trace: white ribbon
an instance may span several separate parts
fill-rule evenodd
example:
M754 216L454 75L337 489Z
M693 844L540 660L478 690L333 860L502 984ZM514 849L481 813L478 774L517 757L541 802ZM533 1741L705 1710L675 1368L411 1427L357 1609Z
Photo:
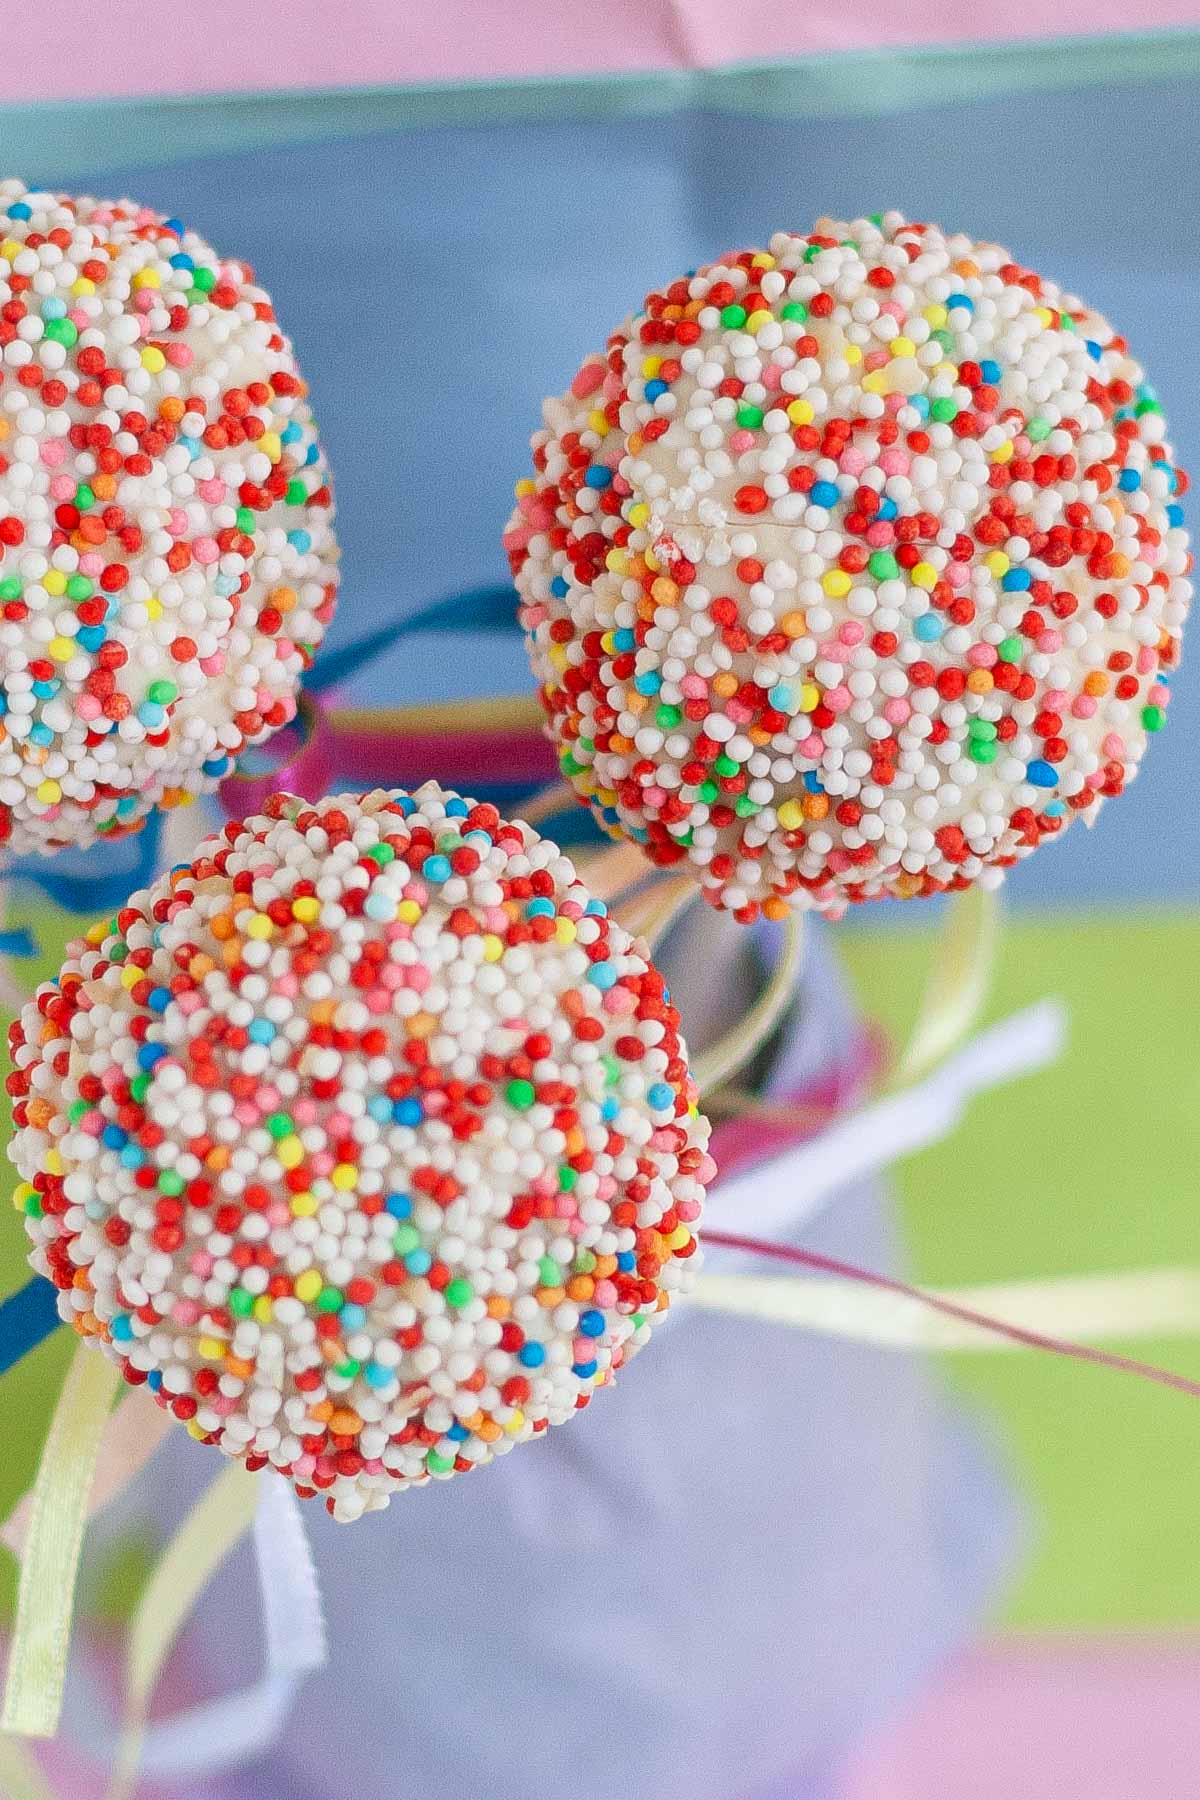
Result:
M299 1503L289 1483L272 1470L259 1475L259 1493L253 1528L253 1541L263 1610L266 1662L262 1679L253 1686L151 1726L146 1733L141 1759L141 1771L152 1776L194 1776L211 1774L251 1760L269 1748L279 1737L304 1678L327 1663L327 1643L317 1574Z
M979 1034L922 1082L853 1113L801 1145L718 1184L707 1200L702 1229L768 1238L777 1233L794 1233L796 1225L811 1218L837 1190L947 1136L958 1124L972 1097L1018 1077L1035 1073L1058 1058L1066 1042L1066 1012L1060 1002L1044 999ZM731 1255L713 1246L710 1257Z

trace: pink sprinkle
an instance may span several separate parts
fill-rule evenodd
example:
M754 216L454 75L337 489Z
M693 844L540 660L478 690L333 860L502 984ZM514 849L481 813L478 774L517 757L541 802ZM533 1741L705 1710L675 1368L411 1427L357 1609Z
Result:
M988 643L981 643L971 647L966 658L974 667L987 669L993 667L998 660L996 648Z
M891 317L899 324L903 325L906 317L905 311L900 302L894 299L888 299L880 304L879 310L881 314Z
M882 710L885 720L890 724L897 727L905 724L911 715L911 708L908 702L900 697L892 697L885 702Z
M81 555L79 561L80 571L90 577L98 577L102 572L105 565L103 557L96 552L92 551Z
M203 1250L196 1250L190 1258L189 1263L190 1272L204 1280L211 1274L214 1264L214 1258L211 1253Z
M854 646L861 644L865 637L865 627L856 620L847 620L839 627L838 636L843 645Z
M826 691L823 703L832 712L836 714L848 709L852 703L852 696L847 687L839 685Z
M195 540L192 546L193 555L196 561L202 565L212 565L218 561L221 553L216 540L205 535Z
M571 394L578 399L584 399L590 396L600 387L605 378L606 364L602 359L586 361L571 382Z
M1165 707L1169 699L1169 688L1162 683L1154 683L1148 691L1147 698L1148 703Z
M595 1282L592 1299L594 1305L603 1308L608 1308L616 1305L618 1298L618 1292L614 1284L607 1278L601 1278Z
M271 1225L275 1227L290 1225L292 1217L289 1204L280 1202L275 1202L267 1210L266 1217Z
M76 485L70 476L54 476L49 483L51 497L60 502L70 500L74 495Z
M825 748L823 739L818 733L814 732L799 742L797 747L801 755L810 760L819 760L823 754Z
M227 490L225 482L217 478L210 478L197 483L197 492L202 499L211 504L219 504L224 498ZM174 509L171 516L175 516Z
M846 449L839 460L839 467L842 471L852 475L856 475L862 472L867 466L867 458L864 452L855 446L851 446Z
M707 683L703 678L696 675L687 675L680 682L681 693L688 699L706 699L708 692Z
M58 467L64 460L67 447L63 439L51 439L42 443L39 453L40 458L45 465L52 468Z
M1046 654L1053 654L1061 650L1063 640L1060 632L1053 629L1048 629L1038 634L1036 641L1036 646L1039 651Z
M828 865L833 872L838 874L846 872L852 865L849 853L844 850L835 849L828 854L827 861Z
M603 1009L612 1016L626 1016L636 1008L636 998L630 990L619 986L614 986L605 993L602 1002Z
M1094 698L1086 695L1078 695L1072 703L1071 708L1072 716L1079 719L1087 719L1093 716L1097 709L1097 704Z
M903 475L908 473L911 466L911 460L907 452L899 446L894 446L881 451L878 462L886 475Z
M421 964L414 964L406 967L402 972L404 985L411 989L419 994L426 992L431 985L432 974L429 968Z
M961 587L967 584L970 578L970 565L958 562L950 562L945 571L945 578L952 587Z
M165 351L166 360L172 367L187 367L193 362L193 353L190 347L184 344L176 342L168 345Z
M761 380L764 387L771 391L777 390L780 386L782 371L778 365L771 363L762 371Z
M890 353L885 350L875 350L867 353L863 360L863 366L866 371L873 372L887 366L891 360Z
M326 1135L331 1139L350 1135L352 1131L352 1122L350 1117L336 1108L329 1116L326 1125Z
M754 433L750 430L740 429L732 433L729 440L729 446L731 451L736 454L741 454L753 448L755 443Z
M1139 650L1137 660L1137 669L1139 674L1149 674L1157 668L1158 660L1156 651L1151 646L1142 646Z
M1061 689L1048 689L1045 694L1043 702L1045 709L1053 711L1059 711L1066 706L1070 697L1067 690Z
M884 521L876 521L869 525L865 534L867 544L873 548L886 548L893 543L895 536L894 528L890 522Z
M210 656L199 659L199 665L202 672L208 676L216 676L221 674L225 665L225 657L223 652L217 652Z
M91 695L83 694L76 700L75 709L77 716L85 720L93 720L101 715L102 709L102 704L99 698Z

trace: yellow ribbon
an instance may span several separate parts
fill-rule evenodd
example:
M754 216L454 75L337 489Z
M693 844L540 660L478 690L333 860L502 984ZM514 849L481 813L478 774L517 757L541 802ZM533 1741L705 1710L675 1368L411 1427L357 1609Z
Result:
M132 1620L126 1656L126 1696L122 1732L107 1800L129 1800L135 1789L149 1705L163 1667L183 1625L204 1588L252 1524L257 1498L257 1479L239 1463L229 1464L206 1489L160 1557L141 1597Z
M77 1575L90 1488L101 1439L120 1378L117 1368L91 1346L80 1343L70 1367L50 1427L37 1474L19 1582L17 1608L0 1728L23 1735L46 1737L54 1735L60 1715Z
M25 1746L16 1739L0 1736L0 1789L6 1800L54 1800L53 1792L43 1772Z
M995 892L976 885L952 897L944 930L939 934L929 977L912 1032L892 1071L890 1085L897 1088L918 1080L960 1043L977 1023L990 990L998 935L999 910Z

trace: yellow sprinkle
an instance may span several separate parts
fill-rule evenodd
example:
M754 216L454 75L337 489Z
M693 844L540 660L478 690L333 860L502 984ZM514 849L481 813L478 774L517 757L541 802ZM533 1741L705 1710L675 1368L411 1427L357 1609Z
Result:
M952 380L957 380L959 372L957 365L947 361L943 361L936 365L932 372L936 376L947 376Z
M245 924L243 928L247 936L253 939L264 940L273 935L275 929L273 922L265 913L254 913Z
M519 1433L525 1422L525 1416L521 1409L516 1409L503 1428L505 1433L514 1436Z
M1003 464L1010 460L1014 453L1014 447L1011 440L1006 440L992 452L992 460L997 463Z
M19 1183L13 1195L13 1203L16 1210L23 1211L28 1201L36 1197L36 1191L29 1183Z
M314 1195L309 1191L293 1196L290 1209L294 1217L304 1218L313 1216L319 1210L319 1203Z
M577 936L577 928L575 922L569 918L559 917L555 924L555 935L557 943L566 944L574 943Z
M549 647L548 658L554 667L560 671L567 666L568 659L566 646L558 643L552 643Z
M356 1166L348 1163L340 1163L334 1167L330 1178L334 1187L342 1191L348 1191L354 1187L357 1180L358 1171Z
M39 802L45 805L56 804L62 797L62 791L58 782L52 779L46 779L39 784L36 790L36 796Z
M502 939L496 935L488 933L483 935L482 942L485 961L491 963L498 961L503 954L504 946Z
M744 329L751 335L756 335L763 326L772 320L773 316L770 310L760 308L751 313L747 318Z
M0 255L10 262L14 260L24 246L20 243L11 239L5 239L0 245Z
M289 1170L296 1168L304 1159L304 1150L300 1138L293 1134L278 1141L276 1145L276 1156L282 1167Z
M653 573L657 573L661 570L661 565L652 549L647 548L643 553L648 570Z
M916 355L916 346L912 339L904 335L900 335L891 341L890 352L893 357L910 356Z
M933 565L927 562L919 562L910 570L910 580L914 586L927 590L932 589L936 584L938 577L937 571Z
M91 296L95 291L95 284L90 278L79 276L72 285L71 290L72 296L78 298Z
M141 352L140 359L143 367L151 374L159 373L166 367L166 360L161 350L154 346L149 346Z
M202 1335L197 1341L197 1350L199 1355L207 1360L221 1360L225 1353L225 1345L218 1339Z
M136 272L132 279L131 285L134 290L148 288L159 288L161 284L159 275L156 269L149 267Z
M293 900L291 909L294 917L299 921L306 924L314 923L320 916L320 903L316 898L309 896L304 896Z
M691 1235L686 1226L681 1224L665 1239L666 1247L672 1251L677 1251L689 1242Z
M799 802L793 799L789 799L782 803L777 810L778 821L785 830L796 830L803 824L803 816L802 808Z
M801 687L800 704L800 711L806 713L814 711L820 702L820 691L816 685L811 683L806 683Z
M597 409L589 413L587 422L590 430L600 437L607 435L610 428L605 412Z
M658 375L662 362L662 358L658 356L650 356L643 359L641 370L642 377L647 380L652 379Z
M1003 577L1010 569L1010 559L1003 551L993 550L987 554L983 560L989 571L997 578Z
M862 385L863 391L875 394L884 394L887 390L885 377L882 370L874 370L863 377Z
M851 576L845 571L837 568L827 571L822 578L822 586L826 594L832 597L842 597L849 591L852 585Z
M626 516L629 523L636 528L640 528L646 524L650 516L649 507L643 502L638 502L630 506Z
M411 899L405 899L400 902L397 909L397 917L400 922L412 925L422 917L420 904Z
M935 329L939 328L947 322L948 312L945 306L937 303L925 307L923 315L926 321Z
M75 654L76 647L75 642L72 638L62 635L56 635L47 646L50 656L57 661L66 662Z
M254 1302L253 1315L256 1321L260 1323L270 1323L273 1317L273 1306L269 1296L263 1295Z
M44 1159L46 1172L54 1176L63 1175L64 1169L60 1152L55 1148L50 1148L45 1153Z
M1045 328L1051 327L1055 322L1055 315L1050 309L1043 307L1038 307L1034 309L1034 315Z
M66 590L67 576L60 570L51 568L42 578L42 585L49 594L60 597Z
M144 603L149 620L153 621L161 617L163 610L161 602L155 595L147 598Z
M794 425L805 425L812 422L814 415L814 409L809 401L801 399L795 399L787 406L787 416Z
M622 575L627 572L627 559L625 551L619 548L614 548L607 553L605 560L605 566L610 571Z
M776 266L776 260L772 254L764 251L755 253L753 257L751 266L758 269L770 270Z
M520 499L536 492L536 486L532 479L522 478L515 483L514 490L515 497Z
M319 1295L324 1284L321 1274L316 1269L309 1269L296 1278L293 1284L294 1296L306 1304L315 1300Z
M854 366L861 362L863 358L862 349L856 344L846 344L843 354L847 365Z
M108 934L109 925L107 921L98 921L89 927L86 933L86 938L89 944L96 945L100 944Z
M601 642L601 646L606 654L611 654L615 649L615 635L612 631L608 631L602 634Z
M257 441L256 448L262 451L274 463L279 461L282 455L282 442L280 436L273 432L266 432Z
M121 971L120 978L120 983L124 988L129 989L136 985L143 977L144 972L134 966L124 966Z
M186 1429L188 1434L197 1440L202 1440L207 1434L206 1429L202 1426L194 1418L186 1422Z

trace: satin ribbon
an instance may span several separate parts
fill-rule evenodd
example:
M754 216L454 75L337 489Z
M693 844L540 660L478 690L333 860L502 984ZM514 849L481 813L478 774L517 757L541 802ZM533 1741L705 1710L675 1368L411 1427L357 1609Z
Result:
M120 1379L118 1370L94 1346L79 1344L56 1407L34 1485L24 1554L21 1563L16 1618L10 1651L0 1729L28 1736L47 1737L55 1733L60 1715L76 1583L87 1505L102 1434Z

